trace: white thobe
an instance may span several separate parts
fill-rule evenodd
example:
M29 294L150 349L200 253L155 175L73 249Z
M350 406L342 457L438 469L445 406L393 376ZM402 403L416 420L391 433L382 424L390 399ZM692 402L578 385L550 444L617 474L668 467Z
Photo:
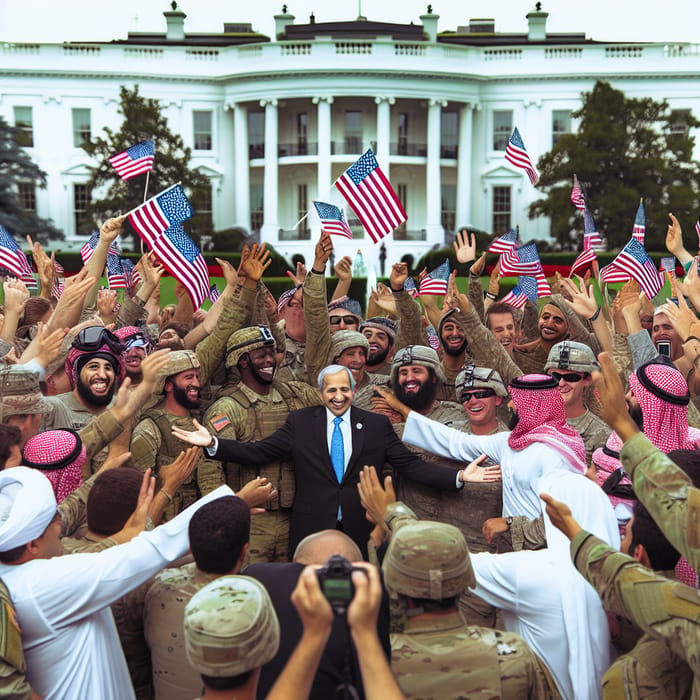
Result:
M501 467L503 500L503 516L525 516L531 519L538 518L542 511L542 503L534 485L546 473L555 472L569 473L575 470L557 450L542 443L535 443L517 452L508 446L509 432L503 432L485 436L477 436L456 430L411 411L407 419L402 437L403 441L438 455L462 461L472 461L484 453Z
M14 566L0 564L0 574L12 597L21 629L27 664L27 677L32 687L46 700L84 700L88 698L104 700L131 700L134 694L115 625L109 606L124 595L149 579L168 564L186 554L189 548L188 527L191 517L204 503L233 493L229 487L222 486L198 501L167 523L149 532L143 532L128 543L97 552L34 560Z

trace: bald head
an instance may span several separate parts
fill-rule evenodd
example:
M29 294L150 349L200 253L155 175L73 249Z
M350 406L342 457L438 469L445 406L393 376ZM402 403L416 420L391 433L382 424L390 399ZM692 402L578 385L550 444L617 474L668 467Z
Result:
M309 535L300 542L294 554L294 562L308 565L323 564L333 555L340 555L351 561L362 561L362 556L360 550L353 540L343 533L336 530L328 529Z

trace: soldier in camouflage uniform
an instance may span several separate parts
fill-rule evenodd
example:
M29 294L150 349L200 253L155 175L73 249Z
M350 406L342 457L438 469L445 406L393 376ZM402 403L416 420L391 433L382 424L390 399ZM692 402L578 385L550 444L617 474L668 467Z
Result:
M392 669L407 698L443 698L490 697L518 700L525 698L560 698L548 670L517 634L467 625L456 605L456 599L467 588L476 585L468 549L463 536L456 527L444 523L421 521L400 501L387 507L385 521L393 533L382 566L386 588L398 598L398 607L403 610L403 630L392 634Z
M225 394L216 400L205 413L202 422L205 427L219 437L239 440L245 442L258 441L270 435L283 425L290 411L322 403L318 392L306 383L294 381L280 382L275 378L276 362L274 351L275 342L267 326L255 326L242 329L232 334L227 342L226 369L238 369L241 382L232 387L226 387ZM293 466L289 460L283 462L256 466L228 463L224 465L225 480L236 492L249 481L261 476L268 479L277 494L265 504L266 512L255 517L251 533L248 563L259 561L288 561L289 519L295 491L295 480ZM206 469L216 471L220 463L205 459Z
M391 356L396 339L397 325L395 321L384 317L372 317L361 323L359 330L367 339L370 344L366 367L374 374L389 375L391 370Z
M603 694L605 698L633 697L646 698L700 697L700 601L697 590L654 573L626 555L618 552L580 527L565 504L547 498L547 510L553 523L571 540L571 555L577 569L599 591L605 608L633 620L646 634L631 653L618 658L603 678ZM599 357L604 378L597 382L603 416L624 442L619 454L624 468L632 479L636 496L642 502L673 546L686 558L695 572L700 572L700 490L694 487L689 477L642 434L627 412L621 383L611 360L605 352Z
M241 576L226 576L211 582L194 595L185 609L184 624L185 646L190 665L201 675L206 691L209 678L216 679L216 689L231 691L231 697L254 697L259 674L249 672L261 667L275 656L279 647L280 627L273 605L267 592L261 583L249 577Z
M37 697L33 692L26 678L26 666L21 637L21 633L9 593L0 579L0 697L9 700L31 700Z

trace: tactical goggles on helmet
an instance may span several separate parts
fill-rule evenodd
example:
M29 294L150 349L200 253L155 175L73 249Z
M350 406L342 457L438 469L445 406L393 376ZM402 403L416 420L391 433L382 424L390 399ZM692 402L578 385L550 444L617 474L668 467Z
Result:
M128 350L135 347L141 347L147 350L150 346L150 342L148 338L143 333L139 332L125 337L122 340L125 350Z
M550 376L558 382L562 380L569 383L576 383L580 381L586 377L586 373L583 373L583 376L579 374L573 373L562 373L555 371L550 371Z
M83 352L90 352L97 351L101 348L106 345L110 351L117 355L121 354L124 350L124 346L119 338L113 333L107 329L101 326L90 326L80 331L72 343L72 347Z
M489 398L496 395L496 393L493 389L487 388L482 389L478 389L465 391L461 393L460 399L462 403L466 403L470 402L472 398L479 399L484 399Z

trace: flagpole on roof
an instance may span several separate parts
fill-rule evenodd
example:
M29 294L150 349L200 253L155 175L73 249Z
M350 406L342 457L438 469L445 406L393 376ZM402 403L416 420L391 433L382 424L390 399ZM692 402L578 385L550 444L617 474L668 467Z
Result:
M160 196L173 189L176 187L181 186L181 181L178 182L170 186L147 200L148 201L155 198ZM122 215L124 219L128 217L142 207L146 203L145 201L140 205L139 205L126 213L126 214Z

